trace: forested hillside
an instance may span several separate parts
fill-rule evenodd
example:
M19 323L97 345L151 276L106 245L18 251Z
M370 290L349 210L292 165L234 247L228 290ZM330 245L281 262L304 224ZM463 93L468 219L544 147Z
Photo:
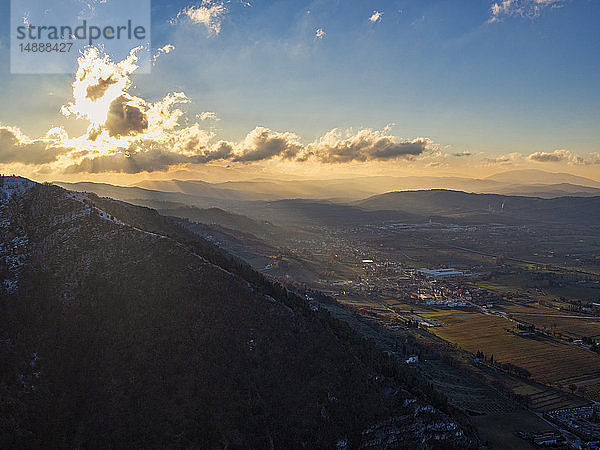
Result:
M260 275L245 264L225 254L156 211L90 195L73 193L52 185L25 185L4 195L0 204L0 272L4 280L0 292L0 446L30 448L76 447L287 448L383 447L396 448L462 448L476 446L444 412L444 399L392 358L323 310L310 309L306 301ZM2 178L3 189L11 183L10 177Z

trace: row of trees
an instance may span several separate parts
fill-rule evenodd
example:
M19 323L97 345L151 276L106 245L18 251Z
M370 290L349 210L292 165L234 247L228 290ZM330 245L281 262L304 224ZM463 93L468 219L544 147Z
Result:
M491 365L491 366L496 367L512 375L517 376L521 378L528 379L531 377L531 373L526 369L513 364L507 362L505 363L494 360L494 356L492 353L488 358L483 351L478 350L475 355L479 360L484 361Z

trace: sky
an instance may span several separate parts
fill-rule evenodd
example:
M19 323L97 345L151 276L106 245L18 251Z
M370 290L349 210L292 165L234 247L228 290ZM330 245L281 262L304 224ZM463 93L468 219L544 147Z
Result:
M150 74L138 74L135 50L125 59L115 62L94 47L79 56L77 74L26 75L10 74L10 2L2 0L0 11L0 82L3 90L0 105L0 170L42 180L91 180L128 184L144 179L204 179L210 181L260 178L339 178L360 175L417 175L482 177L502 171L525 168L577 174L600 180L600 3L596 0L519 0L452 2L445 1L245 0L153 1L151 10L153 66ZM94 9L115 0L89 1Z

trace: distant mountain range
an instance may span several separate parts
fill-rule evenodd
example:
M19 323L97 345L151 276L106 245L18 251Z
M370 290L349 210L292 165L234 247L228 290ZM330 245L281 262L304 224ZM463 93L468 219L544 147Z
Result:
M516 170L507 171L492 175L486 178L486 179L504 183L520 184L524 185L531 184L568 184L600 188L600 181L598 181L587 178L566 173L555 173L532 169Z
M429 190L427 191L414 191L392 192L372 197L355 204L361 208L371 211L383 211L388 210L417 215L433 217L451 221L477 223L499 222L516 224L528 222L545 223L600 224L600 197L562 197L546 199L541 198L492 194L477 194L445 190Z
M22 178L0 177L0 312L0 448L312 448L359 447L367 441L378 448L397 448L399 435L405 448L443 448L476 448L471 440L450 417L431 404L444 407L444 400L428 384L325 310L268 279L205 241L180 221L160 215L154 210L88 194L67 191L57 186L35 184Z
M270 201L286 199L326 199L339 201L356 200L391 191L406 190L441 189L457 190L476 193L492 193L513 195L536 196L547 198L565 196L591 196L600 195L600 182L586 178L564 173L553 173L537 170L516 170L493 175L487 178L481 179L454 177L392 177L382 176L353 178L349 179L275 181L269 180L262 180L216 183L208 183L201 181L183 181L179 180L161 181L143 181L135 186L152 190L197 196L233 200L257 200Z
M282 182L272 184L262 181L256 184L249 182L212 184L194 181L169 181L143 182L144 186L163 189L156 190L139 187L127 187L93 183L56 183L66 188L78 191L86 191L136 204L155 208L164 213L208 224L215 224L262 236L278 231L273 225L289 226L311 224L333 225L390 222L420 222L432 219L459 223L483 223L498 222L515 224L539 221L553 223L594 224L600 220L600 189L567 183L549 184L501 185L496 180L467 180L472 184L492 183L497 193L471 193L460 190L438 189L394 191L358 199L285 198L289 191L278 192L274 187ZM498 174L495 178L537 182L541 176L558 181L572 181L600 184L594 181L566 174L551 174L539 171L514 171L507 174ZM427 183L464 184L464 179L428 179ZM313 181L313 188L324 182L323 192L327 192L327 186L336 186L341 180L330 180L325 182ZM363 180L347 181L349 192ZM384 183L399 186L399 179L389 178ZM296 187L298 196L303 188L300 182ZM519 192L529 190L533 195L525 196ZM293 187L292 181L284 186ZM426 178L420 178L420 183L424 183Z

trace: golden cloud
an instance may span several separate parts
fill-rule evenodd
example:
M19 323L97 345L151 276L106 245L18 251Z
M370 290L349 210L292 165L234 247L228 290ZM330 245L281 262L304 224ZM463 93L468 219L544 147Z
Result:
M172 92L154 103L129 93L132 83L131 77L137 68L137 49L133 49L127 58L120 62L115 62L92 47L78 59L78 68L72 86L74 99L60 109L65 116L86 120L88 124L86 133L70 138L64 129L53 129L42 139L32 139L22 134L18 129L6 127L0 129L0 163L16 162L41 165L40 170L49 171L100 173L105 172L135 173L145 171L167 170L173 166L188 164L202 164L213 161L245 163L275 159L302 162L339 163L414 159L430 149L432 142L426 138L402 140L388 134L388 127L383 130L361 129L357 131L333 129L309 144L303 144L299 136L291 132L281 132L257 126L238 142L215 140L215 133L202 128L198 122L182 125L184 113L179 106L191 102L183 92ZM200 115L199 119L216 118L214 113Z

